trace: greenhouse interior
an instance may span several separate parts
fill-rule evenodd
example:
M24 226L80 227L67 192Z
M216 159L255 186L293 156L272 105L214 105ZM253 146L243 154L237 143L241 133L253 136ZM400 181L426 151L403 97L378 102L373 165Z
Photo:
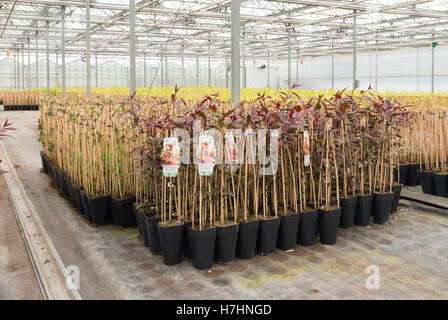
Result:
M144 300L168 314L218 318L237 315L270 317L299 307L284 300L315 300L447 300L448 222L448 2L437 0L65 0L1 0L0 11L0 300ZM169 299L171 304L154 304Z

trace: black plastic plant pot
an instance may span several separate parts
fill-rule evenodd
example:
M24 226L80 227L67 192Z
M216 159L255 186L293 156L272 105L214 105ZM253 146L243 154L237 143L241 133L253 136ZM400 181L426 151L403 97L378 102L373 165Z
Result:
M424 171L417 171L417 174L419 177L420 184L422 188L423 193L428 194L434 195L436 194L433 177L433 173L432 172Z
M257 242L257 238L260 224L260 220L254 220L256 221L242 222L239 225L238 239L237 242L236 257L243 259L250 259L254 256Z
M110 218L111 224L118 225L124 228L130 228L136 226L136 221L132 206L136 197L132 196L125 199L120 200L113 198L111 199Z
M185 223L173 225L165 225L159 222L158 228L160 239L161 248L163 259L164 264L169 265L173 265L178 264L182 262L182 241L185 227Z
M372 207L373 221L378 224L383 224L387 222L389 219L394 195L393 191L388 193L375 193L375 195Z
M51 162L49 163L51 163L50 168L51 171L50 172L53 178L53 180L57 187L59 188L58 179L58 171L55 165Z
M409 186L415 186L419 183L418 182L417 170L419 170L420 166L419 164L410 164L408 170L406 178L406 185Z
M63 184L62 187L64 196L65 196L68 200L70 196L70 182L68 178L65 174L66 173L62 173L62 180Z
M141 233L142 231L141 237L143 238L145 247L146 246L149 247L149 234L146 225L146 218L152 217L154 215L151 213L145 213L144 208L146 207L141 207L137 209L137 211L141 226Z
M275 218L265 219L260 219L260 225L257 238L257 242L256 251L261 255L265 256L274 254L278 238L279 228L281 220L279 216Z
M93 221L91 210L89 204L89 199L87 194L83 191L80 192L81 196L81 201L84 215L85 215L88 220L88 221L92 223Z
M137 224L138 232L141 238L142 236L143 238L142 228L141 230L142 226L141 220L139 214L137 210L136 203L133 203L132 205L134 216L136 220Z
M208 270L213 266L215 246L217 231L215 227L203 230L198 230L190 228L187 228L188 236L189 240L190 240L193 264L197 269L202 270Z
M392 203L391 208L391 213L394 213L398 211L398 207L401 193L402 187L402 185L400 184L398 185L394 185L392 186L392 190L394 194Z
M298 213L296 214L280 215L280 221L279 232L277 242L277 248L285 251L294 250L296 246L298 229L299 228L300 214Z
M58 188L62 193L62 181L61 183L62 179L61 174L59 170L56 166L54 166L55 178L56 178L55 181Z
M403 164L399 166L400 174L400 180L399 182L404 185L405 185L407 180L407 176L410 164ZM394 176L396 181L398 179L397 175L397 171L398 170L394 169Z
M355 213L355 219L354 224L360 226L367 226L369 223L370 218L372 210L372 207L374 199L374 194L370 194L368 195L359 195Z
M47 158L43 151L40 151L41 160L43 169L45 173L48 173Z
M74 205L77 210L82 211L82 208L80 196L80 187L73 184Z
M187 229L192 226L192 222L190 221L186 222L185 223L185 231L183 237L183 254L184 258L188 258L188 259L192 258L191 244L189 238Z
M88 197L90 210L91 212L93 223L97 226L101 226L106 225L109 223L110 209L110 200L111 196L110 195L106 195L104 196L94 197L92 198Z
M145 234L146 233L148 245L147 245L152 253L155 254L161 254L162 252L159 232L158 225L160 221L160 218L153 215L154 214L148 213L150 214L144 214L144 223L146 230Z
M344 228L345 229L352 227L354 225L356 210L358 200L358 196L352 196L354 197L346 198L341 198L341 208L340 227Z
M217 232L216 240L215 245L215 259L217 263L222 264L229 264L233 262L235 258L238 238L239 228L239 224L229 224L231 225L220 226L216 226Z
M327 245L332 245L336 243L342 209L339 206L338 208L326 210L320 208L318 215L318 221L320 238L320 242Z
M444 197L448 198L448 175L446 174L433 173L433 178L435 190L437 196Z
M313 209L313 210L301 212L300 217L297 238L297 243L303 246L310 246L314 244L315 237L318 218L318 211Z
M74 192L75 194L75 188L73 184L69 178L67 176L66 178L66 183L68 194L68 198L73 208L74 206L75 208L75 197Z

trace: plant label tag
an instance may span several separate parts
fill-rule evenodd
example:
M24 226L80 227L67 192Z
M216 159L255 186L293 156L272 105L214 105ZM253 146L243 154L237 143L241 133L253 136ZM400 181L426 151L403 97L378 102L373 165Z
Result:
M199 155L198 172L200 176L209 176L213 175L213 171L216 161L216 150L213 137L209 135L201 135L199 138Z
M173 138L165 138L163 142L163 148L161 153L161 157L163 170L163 175L166 177L177 177L180 164L180 154L181 150L180 150L178 138Z
M304 139L304 166L307 167L310 165L310 144L309 135L308 131L304 131L303 135Z
M234 173L238 171L238 166L236 165L237 161L237 157L238 147L235 141L235 138L232 131L228 130L230 131L226 131L225 136L225 144L226 156L225 154L226 163L229 164L228 169L230 168Z

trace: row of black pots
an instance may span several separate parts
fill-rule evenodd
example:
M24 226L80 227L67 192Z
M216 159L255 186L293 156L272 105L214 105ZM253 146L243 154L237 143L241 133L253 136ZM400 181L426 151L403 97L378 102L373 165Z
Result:
M156 212L153 207L134 208L139 232L145 243L154 254L162 254L164 263L170 265L180 263L183 257L192 258L196 269L209 269L212 265L214 260L222 264L231 263L236 257L242 259L251 259L256 252L262 255L272 255L276 248L287 251L295 249L296 243L306 246L314 244L316 234L315 229L319 230L320 239L321 243L331 245L336 243L339 227L348 228L354 224L362 226L368 225L371 214L375 223L382 224L388 221L391 212L396 212L402 185L398 185L393 188L393 193L377 193L370 195L358 196L341 200L342 207L329 210L315 210L311 208L307 211L297 214L281 215L277 218L256 220L223 227L218 226L213 228L199 231L191 228L191 223L165 227L160 227L160 219L156 217Z
M80 211L87 218L89 222L93 223L98 226L106 225L110 223L127 228L131 227L135 227L136 223L133 212L132 205L135 201L134 196L123 199L115 199L109 195L91 197L85 193L82 187L76 185L60 170L46 156L43 152L40 153L43 168L45 173L50 173L64 196L69 200L73 207Z
M419 171L417 172L420 180L423 193L448 198L448 175L444 174L427 171Z
M336 242L337 236L337 229L334 225L344 228L349 228L354 225L363 226L367 226L370 220L370 216L373 215L373 222L379 224L383 224L389 220L390 214L397 211L402 187L402 185L397 185L392 188L393 193L378 193L367 195L359 195L348 198L342 198L340 204L339 214L335 214L337 209L332 212L327 212L320 210L315 210L311 208L307 211L302 213L299 224L299 230L297 239L297 243L306 246L314 244L315 237L319 233L321 242L325 244L332 244ZM337 220L336 215L341 216Z
M39 105L10 105L6 106L5 104L4 109L4 111L13 111L30 110L39 110Z
M231 263L236 257L240 259L251 259L257 253L261 255L272 255L276 248L287 251L296 248L296 243L310 233L308 229L312 228L314 241L314 225L304 224L298 226L302 216L305 220L314 213L310 212L299 214L282 215L278 218L262 219L223 226L217 226L201 231L191 228L191 223L166 227L160 224L160 219L156 217L154 209L149 207L136 208L134 204L134 210L139 232L145 243L154 254L162 254L164 263L170 265L180 263L183 257L192 258L194 266L199 269L209 269L212 265L214 260L221 264ZM340 214L340 207L339 209L326 211L320 210L319 226L321 235L321 243L332 244L336 243ZM316 218L318 211L314 211Z
M400 179L399 183L408 186L416 186L420 184L419 178L417 172L417 171L421 169L419 164L401 164L399 167ZM396 168L395 167L393 172L394 174L395 180L396 182L397 178L398 173Z

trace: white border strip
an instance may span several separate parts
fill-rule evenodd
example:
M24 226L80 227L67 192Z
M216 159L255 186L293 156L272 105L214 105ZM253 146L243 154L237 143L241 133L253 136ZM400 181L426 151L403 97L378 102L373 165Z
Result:
M2 142L0 140L0 145L4 154L6 163L8 168L4 169L13 175L21 190L28 206L29 207L46 242L59 267L59 268L65 279L69 279L69 276L64 265L62 260L57 252L37 212L20 180L16 171ZM24 230L23 222L20 216L16 211L17 209L17 205L14 198L10 192L10 197L12 201L16 217L20 223L20 228L26 244L27 249L29 253L40 285L45 299L51 299L46 281L43 278L36 257L30 247L30 241L27 234ZM70 290L75 300L82 300L82 299L77 289L70 286ZM8 187L10 189L9 181L6 179Z

